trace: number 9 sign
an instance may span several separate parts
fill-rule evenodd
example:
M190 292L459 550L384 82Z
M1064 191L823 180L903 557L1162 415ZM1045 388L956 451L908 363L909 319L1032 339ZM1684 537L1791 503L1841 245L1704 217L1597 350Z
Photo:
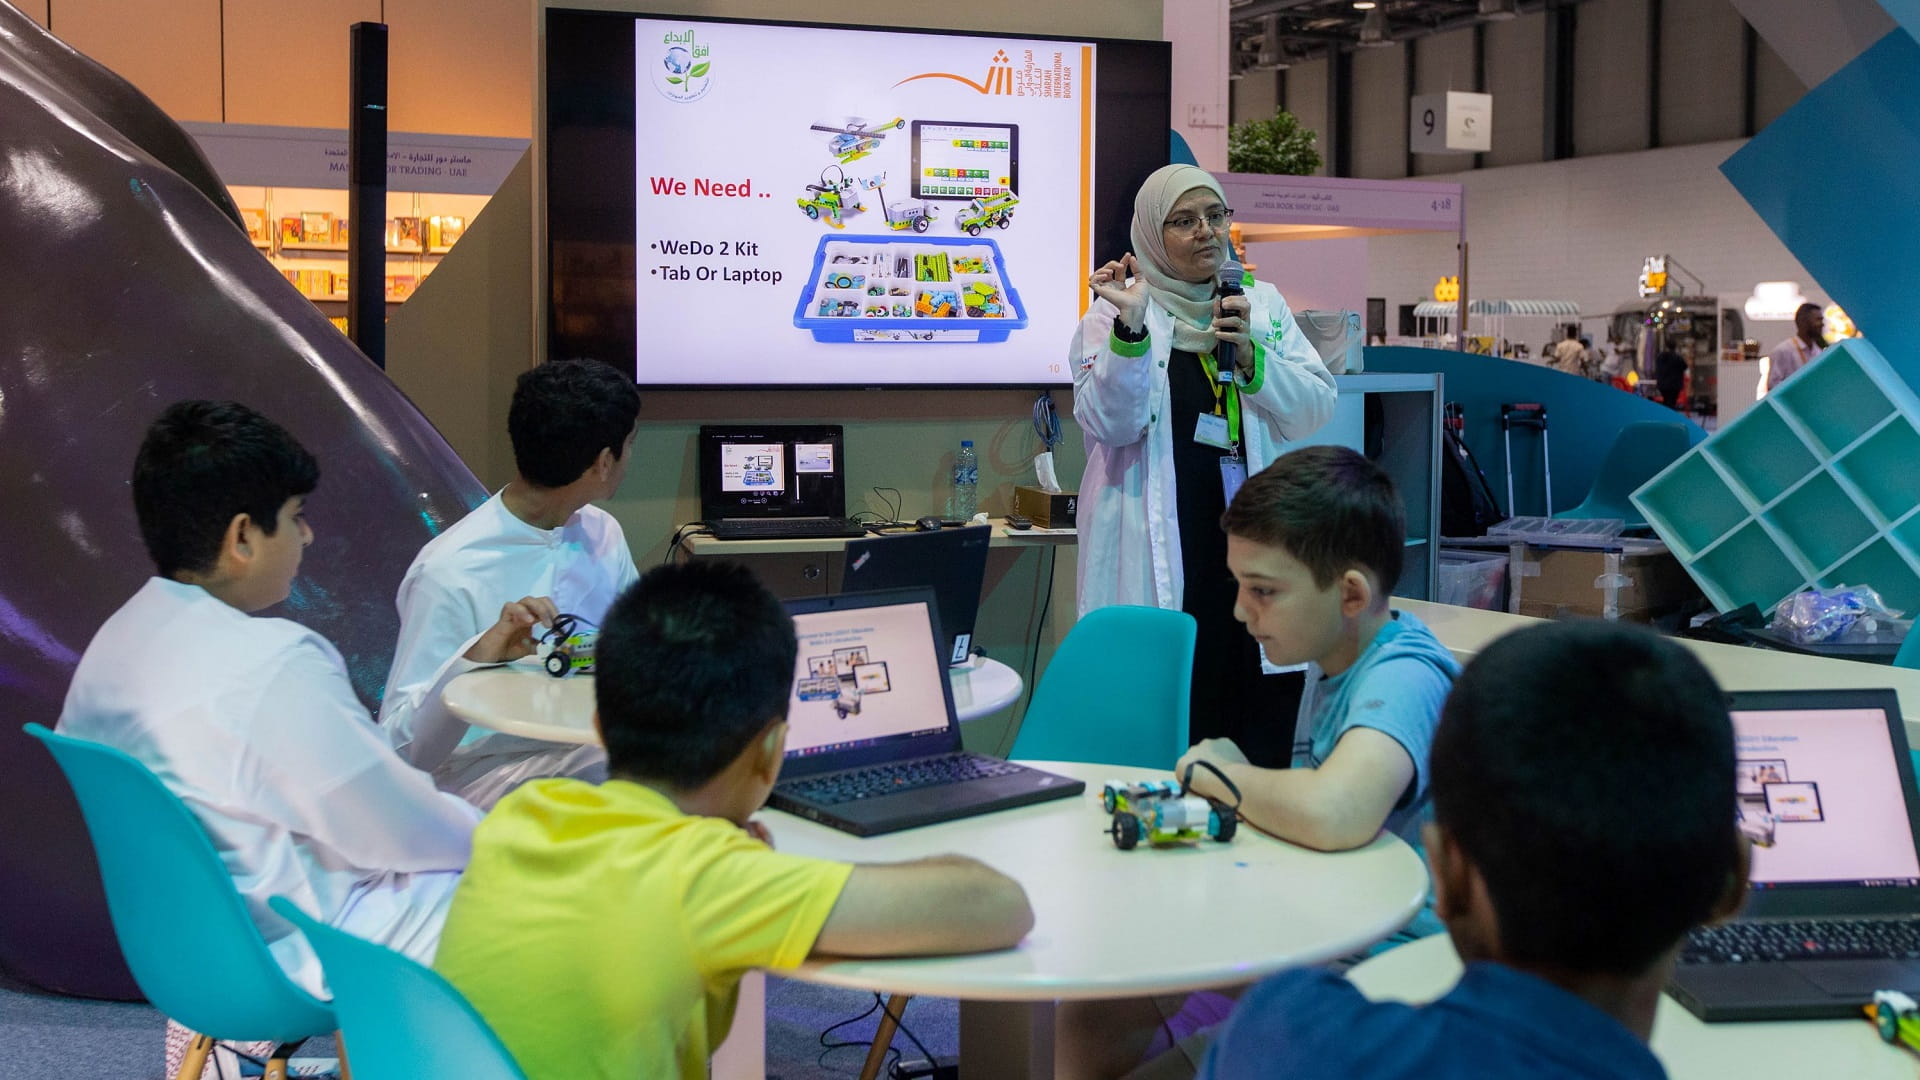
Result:
M1422 121L1426 134L1430 135L1434 133L1436 125L1436 116L1435 112L1432 108L1428 108L1423 112Z

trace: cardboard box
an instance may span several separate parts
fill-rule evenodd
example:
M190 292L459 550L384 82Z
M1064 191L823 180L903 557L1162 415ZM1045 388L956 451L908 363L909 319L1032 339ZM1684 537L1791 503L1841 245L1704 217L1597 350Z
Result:
M1703 602L1704 596L1671 552L1625 554L1597 550L1528 547L1520 567L1518 614L1545 618L1590 617L1647 622Z
M1050 493L1034 487L1017 485L1014 489L1011 512L1031 519L1035 525L1044 528L1075 528L1077 509L1077 491Z

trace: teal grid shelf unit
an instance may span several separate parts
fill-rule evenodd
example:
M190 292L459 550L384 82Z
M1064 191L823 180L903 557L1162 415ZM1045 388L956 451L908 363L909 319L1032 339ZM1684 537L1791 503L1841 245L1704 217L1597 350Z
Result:
M1751 602L1766 610L1805 586L1871 585L1891 607L1910 614L1920 609L1920 400L1874 347L1859 338L1844 340L1636 491L1631 498L1717 608L1726 611Z

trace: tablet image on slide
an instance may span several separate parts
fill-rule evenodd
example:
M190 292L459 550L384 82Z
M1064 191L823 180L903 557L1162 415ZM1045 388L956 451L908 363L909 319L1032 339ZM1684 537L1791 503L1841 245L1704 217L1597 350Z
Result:
M1790 780L1786 761L1782 759L1743 759L1738 759L1736 771L1736 793L1742 795L1758 796L1763 794L1762 785Z
M1779 822L1820 822L1824 820L1817 783L1811 782L1780 782L1763 784L1769 812Z
M865 693L876 693L887 692L891 690L888 670L886 662L872 662L855 666L855 683Z
M815 678L830 678L837 677L836 662L832 655L827 656L809 657L807 661L809 674Z

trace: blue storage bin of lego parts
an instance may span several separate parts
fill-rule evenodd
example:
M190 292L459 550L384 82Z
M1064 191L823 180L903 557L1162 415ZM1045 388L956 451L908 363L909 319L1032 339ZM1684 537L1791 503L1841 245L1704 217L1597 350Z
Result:
M1438 553L1438 576L1435 600L1444 604L1503 612L1507 607L1508 553L1499 551L1442 548Z
M1769 611L1784 598L1808 586L1870 585L1897 611L1920 611L1920 408L1920 400L1871 344L1859 338L1840 342L1634 493L1631 498L1718 610L1727 611L1749 602Z
M994 238L906 239L883 235L822 236L794 312L794 325L822 342L1005 342L1011 331L1028 327L1028 316L1022 300L1008 278L1004 258Z

